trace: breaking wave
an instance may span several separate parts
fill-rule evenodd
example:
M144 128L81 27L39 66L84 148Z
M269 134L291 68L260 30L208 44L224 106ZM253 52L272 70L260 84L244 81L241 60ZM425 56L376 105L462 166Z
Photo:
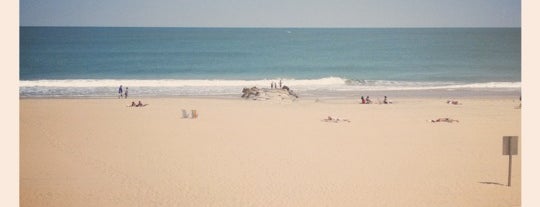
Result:
M183 95L187 96L196 95L206 96L219 95L231 95L238 94L243 87L250 87L269 88L272 81L273 82L279 83L280 79L238 80L226 80L222 79L208 80L199 79L191 80L171 79L149 80L99 79L69 79L65 80L20 80L20 97L39 97L72 96L76 97L85 96L95 96L95 97L116 95L116 92L119 86L129 87L130 94L144 96L172 96ZM493 90L512 91L521 89L521 82L488 82L476 83L454 82L425 82L403 81L377 80L362 80L348 79L337 77L326 77L317 79L281 79L282 83L292 89L300 93L304 92L315 94L319 91L329 92L333 91L337 92L372 91L400 91L423 90Z

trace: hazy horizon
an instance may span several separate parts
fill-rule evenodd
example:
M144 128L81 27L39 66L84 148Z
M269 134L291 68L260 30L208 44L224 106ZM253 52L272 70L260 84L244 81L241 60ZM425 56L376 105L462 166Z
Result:
M452 1L448 0L418 0L407 2L392 0L379 1L373 0L356 1L342 0L329 2L325 1L285 1L281 0L273 1L225 0L211 1L205 0L201 1L185 0L181 1L161 0L151 2L140 0L85 1L77 0L53 0L45 2L33 0L20 0L20 26L71 26L94 27L201 27L218 28L222 27L231 28L439 28L514 27L521 27L521 1L491 0Z
M80 27L96 27L111 28L202 28L200 29L209 28L217 28L240 29L249 29L253 28L266 29L427 29L446 28L450 29L469 28L483 28L487 29L492 28L523 28L520 26L501 26L497 27L491 26L486 26L454 27L445 27L441 26L439 27L435 26L415 27L304 27L300 26L296 27L281 27L275 26L277 27L270 26L264 27L266 26L244 26L246 27L238 26L98 26L94 25L74 26L50 25L39 25L35 26L25 25L19 25L19 27L75 27L73 28Z

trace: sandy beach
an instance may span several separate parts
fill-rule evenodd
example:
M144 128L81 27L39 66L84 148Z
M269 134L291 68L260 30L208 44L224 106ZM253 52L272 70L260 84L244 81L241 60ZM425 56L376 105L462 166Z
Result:
M20 99L20 206L294 206L447 206L474 207L521 206L521 150L513 157L512 186L507 187L508 156L502 156L502 136L521 136L521 110L515 108L519 103L518 99L468 97L459 100L463 105L449 105L444 99L428 98L393 99L394 104L380 104L362 105L352 99L280 101L258 101L238 99L189 98L141 98L146 107L125 107L131 103L132 99ZM181 119L182 109L199 111L199 119ZM457 119L460 123L432 123L428 120L446 117ZM351 121L337 123L321 121L329 115Z

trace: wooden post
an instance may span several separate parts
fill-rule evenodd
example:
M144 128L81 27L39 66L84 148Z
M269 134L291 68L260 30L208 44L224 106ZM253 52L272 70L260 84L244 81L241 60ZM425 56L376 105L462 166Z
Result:
M511 171L512 165L512 153L509 153L509 159L508 176L508 185L510 188L511 184L511 173L512 169ZM508 139L508 152L511 152L511 139Z

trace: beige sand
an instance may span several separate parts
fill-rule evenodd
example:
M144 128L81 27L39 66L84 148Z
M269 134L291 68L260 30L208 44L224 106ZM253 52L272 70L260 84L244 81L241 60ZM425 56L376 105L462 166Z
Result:
M507 187L508 156L502 156L502 135L520 135L520 110L515 108L519 103L510 99L470 99L460 100L464 105L447 105L443 99L397 99L393 105L360 105L351 100L315 101L311 100L283 103L272 101L156 98L143 100L149 106L142 108L126 107L131 100L107 99L20 99L20 206L285 206L448 206L473 207L519 206L521 197L521 155L513 156L512 187ZM199 119L181 119L181 109L198 109ZM431 123L426 120L443 117L458 119L460 123ZM330 115L348 119L352 122L331 123L320 121Z

